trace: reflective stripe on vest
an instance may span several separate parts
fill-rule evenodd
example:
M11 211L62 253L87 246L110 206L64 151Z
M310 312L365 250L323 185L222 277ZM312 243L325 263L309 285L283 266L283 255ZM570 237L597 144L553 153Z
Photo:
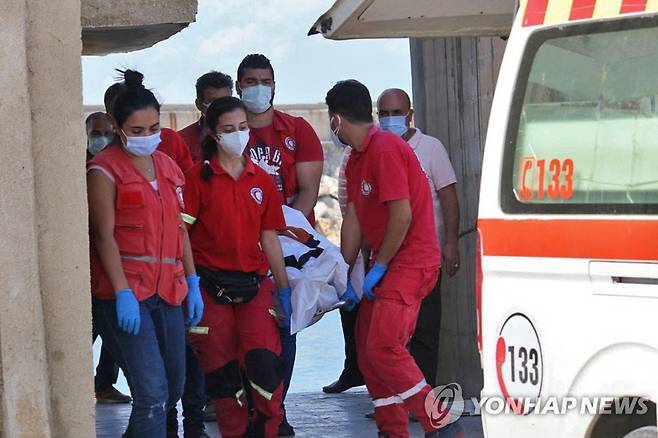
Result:
M194 217L185 213L181 213L181 216L184 222L190 225L193 225L197 220L198 219Z
M176 265L178 261L176 258L167 258L159 259L154 257L144 256L133 256L121 255L121 258L125 260L138 261L140 262L153 264L160 263L167 264Z

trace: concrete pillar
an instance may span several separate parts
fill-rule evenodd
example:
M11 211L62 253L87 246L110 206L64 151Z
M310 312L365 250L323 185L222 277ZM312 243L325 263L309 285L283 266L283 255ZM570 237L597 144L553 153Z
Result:
M0 285L0 336L2 437L91 437L95 435L93 400L86 193L84 173L84 132L82 124L80 12L80 0L59 0L54 8L52 3L33 0L5 0L0 5L0 59L6 68L0 69L0 136L3 140L3 158L0 162Z
M442 384L456 382L461 385L465 397L478 396L482 385L482 374L476 340L475 277L475 258L476 225L482 154L493 93L505 45L501 38L462 37L458 38L431 38L410 40L415 118L416 125L423 131L440 139L447 148L457 176L461 216L460 228L461 236L460 241L461 267L459 273L451 279L444 275L441 286L442 304L442 319L439 352L438 381Z

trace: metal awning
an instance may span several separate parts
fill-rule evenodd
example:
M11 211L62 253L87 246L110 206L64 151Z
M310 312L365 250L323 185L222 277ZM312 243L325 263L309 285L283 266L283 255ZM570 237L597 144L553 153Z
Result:
M517 1L512 0L337 0L332 7L317 20L309 32L309 36L320 33L328 39L384 38L423 37L476 36L505 36L509 34Z

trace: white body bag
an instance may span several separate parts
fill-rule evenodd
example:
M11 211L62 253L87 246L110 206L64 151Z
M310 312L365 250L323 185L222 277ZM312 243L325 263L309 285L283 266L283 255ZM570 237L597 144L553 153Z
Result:
M292 300L291 333L296 333L320 320L324 313L335 309L340 297L345 292L347 285L348 266L345 262L339 248L328 240L313 228L303 214L299 211L283 205L283 210L287 228L285 233L279 236L286 266L286 270L292 291ZM363 264L362 259L354 268L352 278L356 277L360 267L361 285L363 276ZM361 287L357 287L357 292L360 296Z

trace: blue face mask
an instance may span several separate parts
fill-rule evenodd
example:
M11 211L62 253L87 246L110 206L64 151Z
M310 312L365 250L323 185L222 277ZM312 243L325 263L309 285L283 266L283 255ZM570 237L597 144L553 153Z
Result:
M390 132L395 134L400 137L404 135L408 129L406 125L406 115L402 116L388 116L379 118L379 123L382 130Z
M134 136L132 137L128 136L122 131L126 137L125 148L134 155L139 156L149 156L153 154L161 142L160 131L150 136Z
M259 114L266 112L271 106L273 88L263 85L257 85L242 89L241 94L241 99L250 113Z
M93 156L97 154L107 146L112 141L112 137L108 136L94 136L88 138L88 144L87 149L89 153Z

